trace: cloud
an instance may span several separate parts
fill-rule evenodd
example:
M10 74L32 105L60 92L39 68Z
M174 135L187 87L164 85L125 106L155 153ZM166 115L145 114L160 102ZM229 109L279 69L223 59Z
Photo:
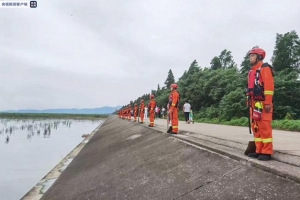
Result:
M207 1L189 0L185 1L173 0L163 0L141 1L136 0L120 1L103 1L53 0L38 2L37 9L1 9L0 16L0 93L0 110L32 108L36 109L57 108L116 106L126 104L140 96L147 93L156 88L158 83L162 86L166 78L168 70L171 68L177 80L195 58L202 67L208 66L212 58L219 55L224 48L230 50L236 62L240 64L245 54L251 47L258 45L267 51L266 61L270 61L275 43L276 33L283 33L293 30L300 32L299 25L300 14L298 10L300 3L295 0L291 0L287 3L279 0L251 1Z

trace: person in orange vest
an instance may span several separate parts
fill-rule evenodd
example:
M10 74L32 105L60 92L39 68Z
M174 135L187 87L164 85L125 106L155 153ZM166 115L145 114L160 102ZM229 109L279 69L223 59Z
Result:
M154 127L154 123L155 113L156 102L154 98L155 98L154 95L150 95L150 101L148 105L149 115L150 124L147 126L152 127Z
M140 114L141 122L139 122L143 124L144 122L144 116L145 108L144 101L142 98L141 102L139 110L140 108Z
M126 106L125 109L125 114L124 119L128 119L128 106Z
M178 85L174 83L175 84L171 84L170 89L171 89L171 93L170 93L168 106L169 110L169 114L171 125L168 130L167 132L171 134L178 134L178 112L179 108L180 96L179 92L177 91L178 87Z
M128 104L125 108L125 119L129 120L128 119L128 109L129 111Z
M124 107L122 110L122 119L126 118L125 117L125 113L126 111Z
M138 121L137 120L138 110L138 106L136 102L134 105L134 122Z
M128 120L131 121L131 114L132 116L131 110L132 112L131 104L129 104L128 109Z
M271 65L267 63L263 63L266 53L263 49L259 48L254 48L249 51L249 55L250 63L252 67L248 74L248 105L250 108L250 120L252 117L252 130L254 134L254 140L256 147L256 153L249 153L248 155L249 157L258 158L259 160L266 161L270 160L273 153L272 121L273 109L274 80L274 73Z
M126 106L125 108L124 106L123 111L122 119L125 119L126 117Z

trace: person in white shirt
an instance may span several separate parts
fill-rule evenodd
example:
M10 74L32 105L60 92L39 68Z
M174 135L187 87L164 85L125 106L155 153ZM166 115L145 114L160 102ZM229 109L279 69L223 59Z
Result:
M155 118L158 118L158 106L156 106L155 111Z
M146 105L144 109L145 111L144 118L147 119L148 118L147 115L147 111L148 109Z
M162 108L162 113L161 111L163 118L164 119L166 109L163 107Z
M183 106L183 112L185 116L186 123L189 123L189 114L191 109L191 105L187 102L189 101L185 101L185 104Z

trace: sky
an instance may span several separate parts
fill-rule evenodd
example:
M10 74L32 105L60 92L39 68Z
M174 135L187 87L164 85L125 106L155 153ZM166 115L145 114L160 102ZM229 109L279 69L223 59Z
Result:
M247 51L257 44L267 51L265 61L269 62L275 46L276 33L282 34L295 30L300 36L300 0L238 0L216 0L212 1L202 0L102 0L37 0L37 8L19 9L0 8L0 110L68 108L93 108L105 106L115 106L124 105L144 94L150 93L152 89L156 89L158 84L164 85L169 69L172 69L176 81L196 58L200 67L209 67L213 57L219 55L222 50L226 49L231 51L235 62L240 65Z

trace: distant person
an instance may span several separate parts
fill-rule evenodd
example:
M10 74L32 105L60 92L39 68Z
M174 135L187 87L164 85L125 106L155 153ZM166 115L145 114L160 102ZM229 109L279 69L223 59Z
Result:
M164 119L166 112L165 114L166 109L163 107L162 106L162 111L161 112L163 119Z
M178 134L178 112L179 108L180 96L179 92L177 91L178 85L176 84L171 84L170 89L171 89L171 93L170 93L168 106L169 110L170 121L171 121L172 126L170 126L167 132L171 134Z
M146 105L144 109L145 110L144 114L144 118L147 119L148 117L148 109Z
M155 111L155 118L158 118L158 106L156 106Z
M149 115L150 122L148 126L150 127L154 127L155 110L156 104L155 97L154 95L150 95L150 101L148 105Z
M157 109L158 113L158 117L160 120L161 116L161 110L159 106L158 107L158 111Z
M132 112L131 105L128 105L128 120L131 121Z
M186 123L189 123L189 114L191 109L191 105L187 102L189 101L185 101L185 104L183 106L183 112L185 117Z
M138 106L136 102L134 105L134 122L138 121L137 120L138 110Z
M139 109L141 110L139 111L140 113L141 122L139 123L144 123L145 108L144 101L142 98Z

